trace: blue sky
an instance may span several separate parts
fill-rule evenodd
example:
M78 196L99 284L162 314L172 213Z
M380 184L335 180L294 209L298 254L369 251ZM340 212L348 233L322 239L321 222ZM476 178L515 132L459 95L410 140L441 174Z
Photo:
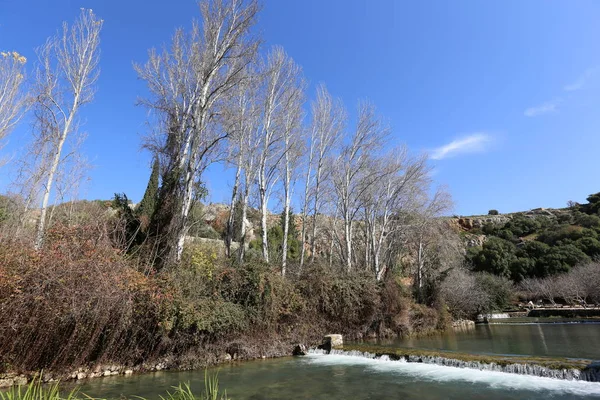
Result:
M264 37L266 47L280 44L303 68L310 85L309 97L313 98L315 86L323 81L334 95L342 97L352 114L359 99L370 99L393 128L393 141L407 144L414 153L429 152L436 184L446 185L455 200L455 213L463 215L485 213L492 207L504 213L539 207L563 207L568 200L583 201L588 194L600 191L600 168L597 160L600 153L600 1L474 1L312 0L292 1L266 0L257 27ZM105 22L102 39L102 70L95 102L83 108L81 116L88 138L83 149L93 165L84 198L110 198L116 192L124 192L136 202L142 197L149 173L149 155L140 149L142 135L146 132L146 111L134 103L146 90L132 68L132 62L145 62L148 48L167 43L176 27L187 26L198 13L195 1L121 0L0 0L0 49L18 51L27 56L33 66L35 48L58 29L62 21L73 21L81 7L92 8ZM229 192L228 173L215 166L207 176L212 201L226 201ZM2 155L15 156L31 131L26 120L10 137ZM0 169L0 192L5 191L10 180L10 166Z

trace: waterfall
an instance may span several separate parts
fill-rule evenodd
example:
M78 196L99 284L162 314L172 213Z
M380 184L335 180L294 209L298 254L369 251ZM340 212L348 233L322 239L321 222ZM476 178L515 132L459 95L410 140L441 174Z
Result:
M507 313L493 313L487 315L488 319L506 319L510 318L510 315Z
M491 313L489 314L479 314L477 317L477 322L481 322L494 319L508 319L512 317L507 313Z
M357 350L347 350L331 349L330 355L359 357L384 361L407 363L419 363L430 364L449 367L472 369L486 371L500 372L565 380L596 382L600 382L600 363L594 363L582 370L576 369L554 369L534 364L517 363L504 365L498 364L493 362L489 363L484 363L477 361L466 361L444 357L436 356L427 356L411 355L399 356L393 353L387 354L364 352ZM308 355L320 355L327 354L324 350L313 349L308 351Z

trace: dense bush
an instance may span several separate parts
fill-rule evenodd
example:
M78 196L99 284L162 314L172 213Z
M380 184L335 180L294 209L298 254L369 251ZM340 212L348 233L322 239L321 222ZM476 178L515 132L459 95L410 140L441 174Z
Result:
M0 307L3 317L0 321L0 365L6 369L36 370L42 368L53 370L96 363L135 364L165 356L178 356L209 345L225 351L229 343L243 343L246 347L270 337L278 337L291 343L301 341L316 342L325 332L337 332L351 336L408 334L415 331L427 331L443 326L442 311L413 303L409 289L392 277L381 283L362 270L349 273L316 263L283 277L278 269L258 261L248 261L241 265L230 265L219 250L204 243L191 243L186 247L180 264L156 273L136 257L129 255L112 241L116 235L108 229L114 224L98 222L94 225L75 227L55 226L48 234L44 249L38 252L15 242L0 243Z
M16 244L5 244L0 247L0 308L2 315L0 326L0 366L29 370L41 368L56 368L72 365L80 365L91 361L117 358L127 362L134 362L151 354L158 330L156 325L162 293L152 281L128 266L121 253L113 248L106 232L95 229L56 227L48 232L43 252L36 252Z
M213 239L213 240L217 239L221 239L221 235L210 225L200 220L199 222L191 226L188 232L188 235L201 238Z
M366 330L373 322L377 316L380 304L380 298L378 285L371 275L361 271L350 273L340 273L322 265L316 264L304 270L298 282L300 292L307 302L308 308L318 312L330 328L343 333L353 332L357 330Z
M522 222L527 220L534 221L533 219L515 219L500 229L487 225L483 227L483 231L491 235L482 247L475 247L468 249L466 259L478 271L483 271L506 277L518 282L527 278L548 276L569 271L573 266L587 262L600 255L600 243L596 230L573 225L557 226L540 231L532 231L536 226L543 227L547 222L536 224ZM519 239L519 235L528 235L534 233L538 236L534 239L528 240Z
M487 273L473 273L464 269L453 269L441 285L441 295L448 307L452 315L456 318L466 318L473 319L478 313L487 313L504 310L510 305L514 291L511 282L506 278Z
M587 204L572 203L567 210L552 214L539 216L535 215L514 214L510 221L503 225L488 223L481 228L481 232L489 236L483 246L468 249L466 260L478 271L483 271L510 278L516 282L531 278L542 278L567 272L576 265L585 264L600 256L600 193L589 195Z
M600 215L600 192L592 194L587 197L588 204L579 205L578 209L582 212L591 215Z
M492 237L483 244L482 249L474 248L470 248L467 257L477 271L486 271L498 275L507 277L511 277L511 267L516 258L516 248L514 244L507 240L496 237Z
M543 278L538 278L526 279L518 286L526 300L543 300L553 304L560 301L564 304L573 305L600 304L600 263L596 262L589 262L577 266L568 272L559 275Z

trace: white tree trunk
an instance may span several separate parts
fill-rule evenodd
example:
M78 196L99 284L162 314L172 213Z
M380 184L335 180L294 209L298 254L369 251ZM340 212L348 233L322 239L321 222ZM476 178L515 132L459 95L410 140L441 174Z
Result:
M316 247L317 222L317 215L319 208L319 202L320 198L319 196L321 176L321 170L322 166L320 163L317 167L315 178L315 191L314 208L312 220L312 226L311 249L311 263L313 263L315 259Z
M259 192L260 196L261 210L262 248L263 259L267 263L269 263L268 236L267 235L267 212L268 214L267 205L267 193L265 185L264 178L260 182Z
M347 271L351 271L352 267L352 228L351 224L346 216L346 220L344 224L344 228L346 249L346 265Z
M423 256L423 245L421 239L419 242L418 252L417 273L417 284L419 301L422 301L423 275L423 265L424 261Z
M304 194L304 199L302 213L302 219L301 242L300 269L304 266L305 255L306 249L305 250L306 234L306 227L308 212L309 196L310 184L311 170L311 166L313 155L313 145L311 140L311 145L307 173Z
M241 205L242 209L240 239L238 254L238 260L240 264L243 262L245 254L245 246L246 226L245 222L247 217L247 202L248 196L247 191L243 196Z
M56 151L49 171L47 180L44 188L44 192L38 225L35 243L35 249L38 250L42 248L46 225L46 215L47 213L49 200L53 184L55 175L57 171L60 161L63 146L66 140L68 131L71 122L71 118L66 123L56 148Z
M282 275L285 276L287 263L288 240L289 226L290 221L289 218L291 190L290 186L291 182L291 175L290 162L289 151L286 151L285 162L284 193L285 198L284 213L283 241L282 246Z
M235 220L235 205L240 179L241 174L242 154L241 149L239 154L232 192L231 200L230 205L230 210L227 222L225 242L225 253L228 258L231 256L231 245L233 238L234 233L233 231ZM244 221L242 219L242 226Z

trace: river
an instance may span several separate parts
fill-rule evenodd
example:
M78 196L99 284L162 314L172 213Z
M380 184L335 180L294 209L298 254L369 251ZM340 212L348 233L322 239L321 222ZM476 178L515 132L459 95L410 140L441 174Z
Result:
M545 399L577 399L600 398L600 383L561 380L495 372L455 368L433 365L369 359L355 356L313 354L303 357L266 360L229 364L218 368L220 384L233 400L302 399L410 399L426 400L449 399ZM400 346L453 350L481 353L548 355L594 358L600 359L600 324L547 324L525 325L479 325L472 331L396 342ZM114 377L91 380L81 386L81 391L94 397L117 398L134 395L156 398L178 382L188 382L199 392L203 385L204 371L181 372L162 372L129 377Z
M453 351L467 353L541 356L582 358L600 360L600 323L596 322L576 323L571 322L561 323L548 322L538 323L511 323L509 319L501 323L476 325L475 329L419 338L411 338L399 340L380 341L379 344L389 346Z

